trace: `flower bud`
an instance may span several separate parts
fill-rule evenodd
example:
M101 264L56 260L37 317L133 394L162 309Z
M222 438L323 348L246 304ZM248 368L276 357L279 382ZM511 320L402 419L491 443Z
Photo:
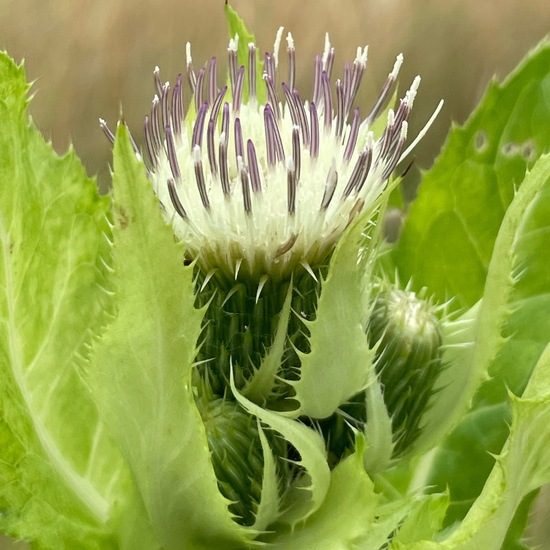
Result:
M376 296L367 331L369 344L376 348L376 370L383 389L385 405L391 418L396 446L394 451L398 454L407 448L418 435L420 420L428 404L436 380L442 367L441 351L442 337L439 319L436 314L437 309L429 300L425 300L413 292L406 290L387 289Z
M244 525L253 525L256 511L261 497L263 474L263 452L258 430L256 418L247 413L236 402L224 399L216 399L206 403L200 410L205 427L213 465L220 491L231 503L228 508L236 517L236 521Z

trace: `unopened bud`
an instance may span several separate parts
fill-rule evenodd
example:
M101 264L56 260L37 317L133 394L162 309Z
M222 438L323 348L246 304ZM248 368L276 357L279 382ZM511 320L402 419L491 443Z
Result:
M385 405L391 418L396 445L394 452L398 453L407 448L418 435L420 420L426 408L442 366L441 353L442 338L440 324L434 305L410 291L390 289L383 291L376 297L368 328L369 345L376 347L376 370L383 389Z

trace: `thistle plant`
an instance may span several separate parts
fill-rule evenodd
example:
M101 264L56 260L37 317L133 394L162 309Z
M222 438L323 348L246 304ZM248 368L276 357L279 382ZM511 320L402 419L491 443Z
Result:
M335 53L327 35L323 51L311 62L313 87L309 97L295 87L301 62L291 34L277 33L273 50L262 55L237 14L227 6L230 35L227 78L221 80L215 56L202 67L193 58L188 44L186 69L170 84L154 68L154 97L141 140L135 140L122 120L115 130L101 119L101 127L114 145L113 192L101 198L72 151L59 159L28 121L25 73L4 54L0 59L0 240L3 260L0 269L0 530L40 548L240 549L262 547L282 549L345 549L520 548L535 491L550 480L550 384L547 256L550 159L542 153L549 145L550 110L546 95L550 48L542 43L503 85L493 85L466 126L453 130L434 168L424 175L419 197L410 210L398 244L385 243L381 229L387 205L398 202L401 165L438 115L441 103L418 136L408 138L408 124L421 80L417 76L402 93L397 77L404 57L399 55L379 93L367 107L356 101L367 63L367 48L360 48L339 79L333 70Z

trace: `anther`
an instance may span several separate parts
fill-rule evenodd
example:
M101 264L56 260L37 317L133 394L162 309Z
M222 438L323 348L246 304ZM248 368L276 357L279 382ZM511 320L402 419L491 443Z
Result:
M173 136L172 131L170 125L166 125L165 130L167 150L167 155L171 171L173 176L176 181L180 181L181 175Z
M216 127L216 121L211 119L208 124L207 133L207 150L210 168L211 172L213 176L217 175L217 165L214 147L214 135Z
M245 67L241 66L237 72L236 81L233 92L233 111L238 113L241 107L243 92L244 77Z
M170 198L176 212L182 219L186 219L187 215L185 210L178 196L174 180L172 179L168 179L167 184L168 189Z
M99 118L99 123L101 128L108 139L113 145L115 141L115 136L114 134L109 128L105 120L101 118Z
M156 168L158 164L157 151L154 146L152 133L148 116L146 116L144 123L144 132L146 149L150 163L153 168ZM100 119L100 122L105 122ZM109 129L110 134L112 134ZM109 136L108 134L109 139L111 139Z
M296 191L297 185L296 172L294 164L292 157L288 157L286 160L287 178L287 208L288 212L291 216L295 214L296 204Z
M261 192L261 182L258 163L255 148L253 142L249 139L247 143L248 162L252 191L255 192Z
M344 153L344 160L348 163L353 154L357 140L359 130L360 122L360 115L359 108L355 108L354 112L354 116L351 125L348 139Z
M195 174L198 189L202 204L207 211L210 209L210 205L206 187L202 163L200 146L196 145L193 149L193 158Z
M208 109L207 103L203 103L200 107L198 111L196 120L193 129L192 139L191 143L191 147L193 148L198 145L200 148L202 145L202 139L205 120Z
M230 185L228 171L228 159L227 148L226 135L223 131L220 136L219 143L219 158L220 176L220 180L223 192L226 199L230 198Z
M299 127L294 124L292 131L292 159L294 167L296 183L298 183L300 179L301 161L300 139L299 134Z
M284 151L282 141L272 108L268 103L264 109L264 122L268 163L270 166L274 166L277 161L284 161Z
M207 80L208 98L208 104L212 105L214 102L218 93L217 84L217 61L216 57L212 57L208 66L208 76Z
M182 124L184 116L183 97L183 78L182 74L179 74L176 81L172 94L172 111L171 113L174 130L178 136L181 132Z
M229 71L230 81L232 93L233 95L235 87L237 75L237 60L238 44L239 36L237 33L234 38L230 39L228 49Z
M162 94L162 83L160 77L160 68L157 66L155 66L153 76L154 74L154 80L156 89L159 96Z
M188 80L192 93L195 93L196 83L197 78L192 62L191 49L191 45L188 41L186 44L186 56L187 74Z
M242 192L243 196L243 204L246 215L252 211L252 207L250 189L248 172L243 162L243 158L240 156L237 160L237 164L239 171L241 183Z
M324 191L323 196L321 201L320 210L326 210L330 204L334 194L337 185L338 179L338 173L336 170L336 165L334 157L332 163L326 178Z
M249 48L248 55L248 82L249 96L249 100L255 100L257 92L256 87L256 48L254 43L249 43L248 48Z
M240 119L236 117L234 124L235 148L236 160L241 159L241 163L244 156L244 151L243 138L241 124Z
M315 103L311 101L310 106L310 127L311 131L310 146L310 158L317 158L319 154L319 124L317 111Z
M195 94L195 108L197 112L198 112L201 105L207 100L203 97L204 93L204 83L206 70L203 66L199 71L196 79Z
M287 41L288 63L289 87L292 92L295 87L295 76L296 68L295 53L295 49L294 40L291 33L289 32L286 39Z

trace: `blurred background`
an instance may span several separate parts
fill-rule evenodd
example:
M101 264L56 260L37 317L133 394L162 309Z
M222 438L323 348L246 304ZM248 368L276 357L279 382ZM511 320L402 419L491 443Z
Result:
M104 117L114 129L121 107L136 139L140 144L143 117L149 110L154 91L152 72L156 64L161 67L161 80L171 80L185 69L185 42L192 42L194 66L199 67L214 55L224 62L228 39L223 0L164 0L150 1L120 0L0 0L0 49L5 49L18 61L25 59L27 78L34 81L31 113L37 125L60 154L72 143L90 175L97 176L102 190L109 186L110 146L98 125L98 117ZM423 79L413 112L411 135L423 125L440 99L445 98L444 110L416 152L415 170L429 167L441 146L452 121L464 122L494 75L501 79L550 31L550 2L546 0L280 0L232 0L231 4L254 32L260 49L271 51L276 30L281 25L292 32L296 43L298 68L297 83L303 97L310 94L314 54L322 51L325 31L329 31L336 53L335 72L340 75L344 59L353 60L357 46L369 44L369 63L358 101L369 109L400 51L406 56L400 77L401 91L405 91L416 74L421 74ZM543 548L550 548L550 538L543 533L548 513L539 505L532 539Z

